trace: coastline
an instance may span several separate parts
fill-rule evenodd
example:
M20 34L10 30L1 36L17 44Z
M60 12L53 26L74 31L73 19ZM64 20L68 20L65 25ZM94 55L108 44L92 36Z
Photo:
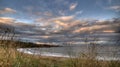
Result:
M19 41L7 40L0 40L0 42L2 42L2 44L0 44L0 46L12 47L19 48L29 48L42 47L61 47L63 46L51 44L44 43L42 44L37 44L30 42L23 42ZM7 44L9 45L6 45Z

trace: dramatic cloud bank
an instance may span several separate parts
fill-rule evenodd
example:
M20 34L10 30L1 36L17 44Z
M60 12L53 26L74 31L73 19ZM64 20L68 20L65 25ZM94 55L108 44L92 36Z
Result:
M29 39L37 39L43 41L44 39L44 41L48 40L49 41L62 39L68 38L74 36L72 37L77 36L94 33L107 33L120 32L120 22L119 15L120 9L119 0L51 0L34 0L36 1L30 0L4 0L0 1L0 33L2 33L8 29L10 29L14 30L15 34L19 37L26 40Z

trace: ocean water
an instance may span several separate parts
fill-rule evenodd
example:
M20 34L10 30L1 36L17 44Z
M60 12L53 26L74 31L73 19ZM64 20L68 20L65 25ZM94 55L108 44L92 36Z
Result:
M59 37L59 35L54 36L54 38L50 38L52 39L54 39L50 41L48 37L48 40L49 42L60 45L62 47L53 47L45 48L47 47L39 48L22 48L18 49L18 51L30 54L32 54L46 56L62 57L78 57L82 54L91 54L89 53L95 54L96 58L101 60L105 59L103 60L117 60L119 59L120 61L120 37L119 33L103 33L99 34L96 34L86 35L83 37L80 36L68 38L66 37L67 38L61 37ZM55 37L57 40L54 40ZM47 42L47 39L46 40Z

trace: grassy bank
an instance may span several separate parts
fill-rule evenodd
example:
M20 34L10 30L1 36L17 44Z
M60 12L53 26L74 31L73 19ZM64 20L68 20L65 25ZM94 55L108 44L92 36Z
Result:
M83 54L78 58L65 58L51 57L47 57L32 55L25 54L23 53L17 52L15 47L5 47L1 46L0 49L0 67L120 67L120 61L104 61L96 60L93 58L88 57L87 55Z

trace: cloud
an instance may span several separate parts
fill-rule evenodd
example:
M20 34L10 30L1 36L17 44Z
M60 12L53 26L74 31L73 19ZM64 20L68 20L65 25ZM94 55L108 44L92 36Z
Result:
M69 30L69 32L76 33L92 32L95 31L108 30L112 30L112 28L117 27L118 27L119 23L118 25L114 24L110 24L114 21L97 20L93 19L89 19L83 20L85 19L79 19L79 20L74 18L76 17L72 15L73 16L61 16L54 18L44 19L46 18L40 18L36 20L40 21L37 23L41 25L41 27L42 27L46 30L44 31L48 31L53 33L54 32L61 32L61 34L63 30L64 32L67 31L66 34Z
M34 22L44 22L48 20L44 18L38 18L34 20L36 21Z
M69 8L70 10L74 10L77 6L79 4L75 3L72 3Z
M118 12L120 11L120 5L115 5L117 6L110 6L108 9L114 10Z
M13 32L13 28L12 24L14 23L15 19L14 18L6 17L0 17L0 33L5 31L11 33L9 32Z
M23 7L25 11L26 10L29 16L30 15L31 17L36 17L36 16L39 17L39 16L46 16L46 17L50 17L53 16L53 15L51 11L44 11L44 12L38 11L38 10L36 10L33 6L26 6L26 7ZM37 9L40 9L40 8L42 9L41 7L36 7ZM43 8L43 9L45 9Z
M52 20L58 20L65 21L69 21L75 18L73 17L75 16L62 16L60 17L55 18Z
M32 11L28 13L32 16L41 16L52 17L54 15L50 12L45 11L47 12L32 12Z
M27 33L31 33L27 31L29 31L33 32L38 30L34 28L36 28L37 27L33 24L29 24L24 22L17 22L17 19L16 19L9 17L0 17L0 30L3 29L8 29L6 28L13 29L14 27L15 30L13 31L18 32L24 33L22 32Z
M61 21L57 20L53 21L58 25L65 27L67 26L67 24ZM58 28L58 27L57 26L57 28Z
M46 19L48 18L39 18L34 21L38 23L37 24L45 28L46 28L47 31L47 28L51 30L48 31L52 30L50 31L59 31L64 28L67 28L69 23L73 22L74 20L74 16L61 16L53 18Z
M60 17L50 18L39 18L35 19L35 22L39 22L39 23L44 22L48 23L46 22L50 23L54 23L54 21L60 21L65 22L70 21L74 19L74 16L58 16Z
M63 16L65 15L65 11L61 10L59 10L58 13Z
M53 22L55 25L57 29L58 30L65 29L70 26L69 25L73 20L74 22L74 16L59 16L61 17L54 18L49 21L49 22ZM62 28L61 29L61 27L62 27Z
M0 23L4 23L9 24L14 23L15 19L14 18L6 17L0 17Z
M77 33L82 32L80 33L84 32L86 32L89 31L87 32L98 30L104 28L108 28L110 26L106 25L92 25L94 26L83 27L72 32Z
M46 16L52 16L52 14L53 13L47 12L42 13Z
M45 26L40 26L35 24L37 23L33 24L29 24L24 22L19 22L15 20L18 20L13 18L7 17L0 17L0 26L0 28L2 24L1 23L5 22L3 23L8 24L7 22L9 21L10 22L14 22L8 25L9 26L4 26L4 28L8 27L10 26L15 28L15 33L18 32L17 35L19 35L18 37L23 38L34 39L32 40L37 39L40 41L41 39L41 41L45 40L45 41L49 38L51 39L49 40L54 39L61 39L59 35L59 34L62 35L64 36L62 37L67 37L63 35L66 35L67 33L75 35L82 33L89 33L93 32L93 33L97 31L104 32L115 32L114 28L115 29L119 29L120 24L118 20L118 23L113 23L113 21L109 22L110 21L97 20L95 23L91 24L89 22L89 18L88 21L84 21L75 19L75 17L73 16L60 16L60 17L45 19L44 19L37 18L40 19L41 22L38 23L41 23L42 21L43 20L45 21L42 23L47 25ZM53 34L58 33L58 36L56 36ZM47 34L52 34L52 35L44 36Z
M0 14L12 13L16 13L16 10L9 8L5 8L2 10L0 10Z
M54 24L54 26L57 26L55 27L59 29L56 29L60 31L61 30L68 30L73 27L75 26L76 27L78 25L85 25L86 23L85 22L81 22L80 20L75 19L75 16L71 15L73 16L63 16L55 18L48 22L53 22Z
M77 11L74 15L75 16L83 13L83 10L79 10L81 11Z
M91 32L95 32L99 31L104 32L115 32L115 29L118 28L119 28L120 24L120 23L114 23L114 21L109 21L97 20L96 22L91 25L88 21L89 24L87 26L83 26L78 28L73 31L73 33L80 33ZM118 20L117 22L119 22Z
M50 17L48 18L42 17L35 19L35 21L38 26L42 26L42 27L51 29L54 30L52 29L56 30L60 30L64 28L65 29L69 27L70 27L70 24L72 26L76 24L81 23L80 21L75 19L76 15L82 14L83 13L82 9L81 11L78 11L73 14L74 15L66 16L64 15L56 17ZM60 12L61 14L61 11ZM46 30L47 30L47 29L46 28Z
M17 19L9 17L0 17L0 24L6 24L11 25L16 27L23 26L33 26L33 24L29 24L25 22L18 22Z

